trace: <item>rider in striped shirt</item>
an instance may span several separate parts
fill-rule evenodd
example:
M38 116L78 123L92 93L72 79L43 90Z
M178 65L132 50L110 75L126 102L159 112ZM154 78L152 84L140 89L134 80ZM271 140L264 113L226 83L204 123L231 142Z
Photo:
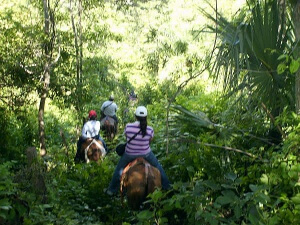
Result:
M125 134L128 142L129 139L135 135L137 136L134 138L126 145L125 152L121 157L117 165L113 175L112 179L108 188L106 192L109 196L117 193L119 189L120 185L120 177L125 166L130 162L139 157L145 158L152 166L157 167L161 174L162 184L162 189L170 189L170 184L167 176L165 172L155 156L151 150L150 146L150 142L153 138L154 134L153 128L147 125L147 109L143 106L138 106L135 113L136 118L137 122L127 124L125 128Z
M151 151L150 146L150 142L154 135L154 131L152 127L148 126L146 127L146 131L144 136L143 136L142 132L138 133L140 130L140 121L135 121L137 122L131 123L126 125L125 129L125 133L127 140L127 141L137 133L139 134L130 142L126 145L126 147L125 152L130 155L145 155L149 153Z

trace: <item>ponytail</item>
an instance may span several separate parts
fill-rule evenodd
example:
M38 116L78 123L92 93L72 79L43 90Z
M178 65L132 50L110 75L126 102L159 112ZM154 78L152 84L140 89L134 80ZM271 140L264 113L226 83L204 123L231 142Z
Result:
M136 116L137 119L140 123L140 127L142 134L143 138L147 133L147 117L142 117Z

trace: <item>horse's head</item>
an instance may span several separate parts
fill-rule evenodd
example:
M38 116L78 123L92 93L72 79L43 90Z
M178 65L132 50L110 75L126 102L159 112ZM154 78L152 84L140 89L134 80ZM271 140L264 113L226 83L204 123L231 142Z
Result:
M129 206L133 209L137 210L145 199L148 194L153 192L157 188L161 188L161 177L160 173L158 169L150 165L144 158L138 158L125 168L121 180L121 195L123 191L123 189L126 190L126 193Z
M99 140L91 139L93 140L87 140L85 144L84 146L83 144L84 150L85 159L87 163L91 161L96 161L96 163L99 159L103 159L105 157L106 153L105 149L102 142Z

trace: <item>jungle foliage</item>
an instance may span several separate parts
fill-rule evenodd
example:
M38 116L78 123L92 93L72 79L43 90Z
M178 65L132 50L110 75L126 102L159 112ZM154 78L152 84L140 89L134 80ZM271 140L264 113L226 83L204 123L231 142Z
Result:
M197 224L300 224L300 173L299 154L300 118L297 112L297 75L300 63L294 13L295 1L235 1L230 5L227 0L209 1L178 0L118 1L4 0L0 8L0 224ZM137 105L145 105L149 111L148 122L154 129L155 135L151 148L163 166L172 184L172 189L168 191L158 190L149 195L143 207L137 211L132 211L127 205L121 206L120 196L110 197L102 191L108 186L119 157L113 150L118 143L124 141L122 132L126 123L134 121L134 111ZM74 158L83 120L91 109L95 109L99 115L101 105L112 93L118 105L119 131L114 141L106 143L111 151L101 163L75 164ZM40 139L39 134L38 105L44 83L45 64L50 58L52 63L44 115L46 155L39 156ZM51 35L44 30L46 4L51 22ZM134 90L138 96L137 101L131 101L128 94Z

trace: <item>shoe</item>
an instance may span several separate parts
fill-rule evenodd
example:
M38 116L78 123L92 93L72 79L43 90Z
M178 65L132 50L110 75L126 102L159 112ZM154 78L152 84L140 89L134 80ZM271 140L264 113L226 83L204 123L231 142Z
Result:
M107 189L104 189L104 193L110 196L113 196L114 194L114 193Z

